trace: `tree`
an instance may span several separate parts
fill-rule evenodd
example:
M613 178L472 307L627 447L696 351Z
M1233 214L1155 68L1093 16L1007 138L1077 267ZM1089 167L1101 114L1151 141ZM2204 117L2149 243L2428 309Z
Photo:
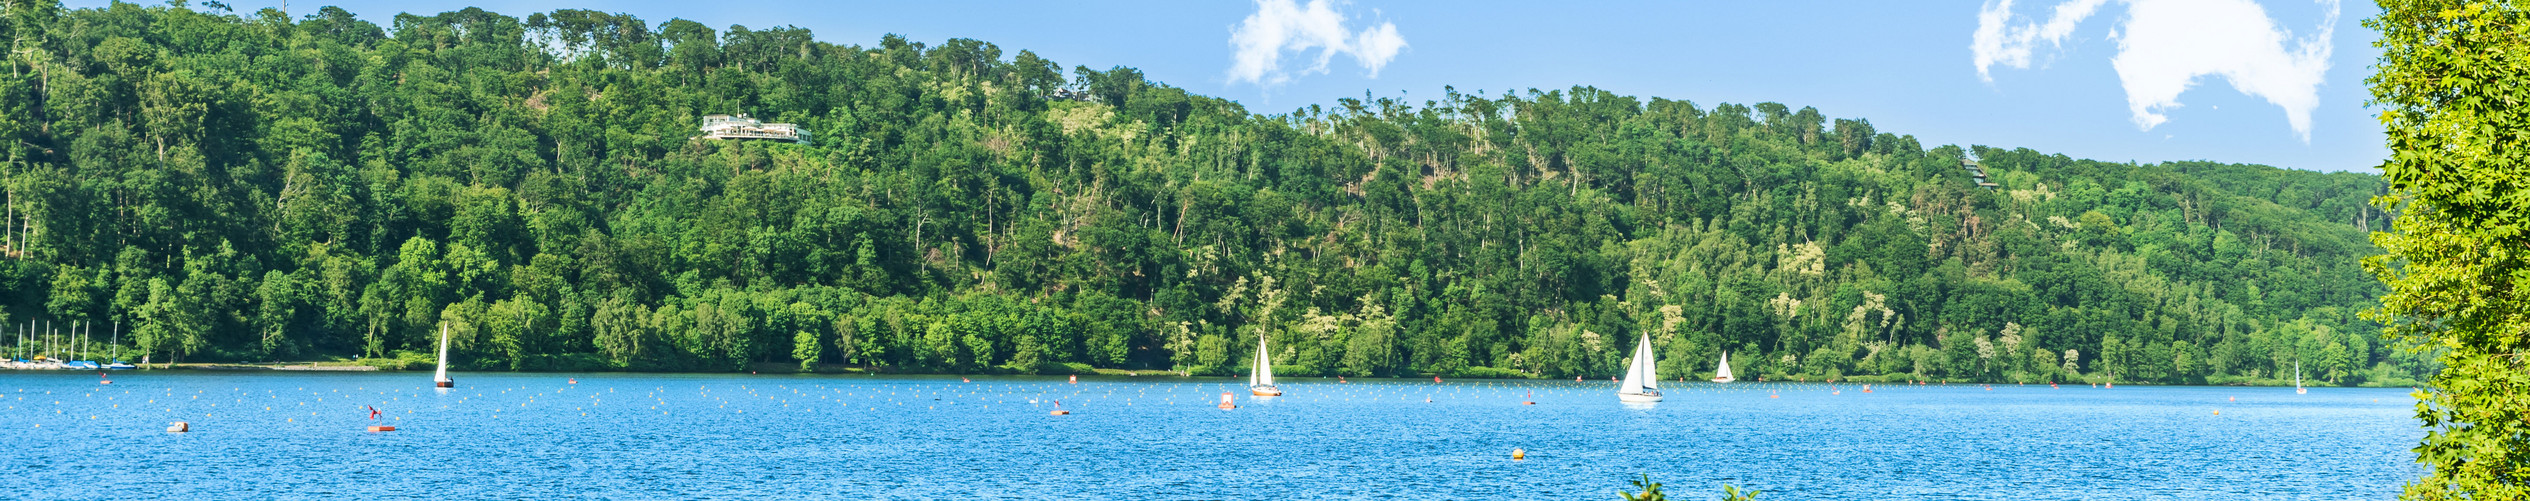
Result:
M814 330L805 329L794 332L794 349L791 355L798 360L800 370L804 372L813 371L821 356L824 344Z
M2530 112L2515 104L2530 97L2530 40L2518 35L2530 26L2530 11L2515 3L2484 0L2384 2L2381 14L2363 23L2381 34L2376 74L2366 79L2385 125L2392 156L2381 168L2393 191L2374 200L2378 209L2400 213L2388 231L2372 236L2384 253L2363 262L2390 290L2367 316L2386 324L2389 335L2420 345L2443 347L2442 369L2418 396L2417 413L2427 432L2416 452L2431 471L2405 489L2406 499L2518 499L2530 497L2530 369L2530 232L2530 154L2522 153L2530 138L2506 132L2530 128Z

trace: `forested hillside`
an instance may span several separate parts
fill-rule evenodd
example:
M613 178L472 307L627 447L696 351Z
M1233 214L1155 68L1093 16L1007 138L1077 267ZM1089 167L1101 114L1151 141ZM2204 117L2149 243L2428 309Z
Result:
M0 278L9 330L89 323L162 360L422 359L448 327L461 365L479 369L742 370L762 362L907 372L1042 372L1110 368L1235 372L1266 335L1285 374L1612 376L1639 334L1650 333L1668 376L1709 372L1725 350L1741 376L2268 383L2302 365L2315 381L2396 384L2432 370L2431 357L2388 347L2360 312L2383 290L2356 262L2389 216L2364 203L2384 188L2377 176L2195 162L2142 165L2088 161L2026 150L1932 146L1808 108L1644 99L1588 88L1450 94L1419 102L1376 96L1264 113L1148 80L1132 68L1073 68L976 40L835 45L798 28L747 29L571 10L512 17L473 9L371 24L342 11L233 13L220 4L67 10L41 2L8 2L9 72L0 78L0 144L10 226ZM742 112L812 130L812 144L695 140L701 116ZM1981 189L1962 164L1972 158L1997 186Z

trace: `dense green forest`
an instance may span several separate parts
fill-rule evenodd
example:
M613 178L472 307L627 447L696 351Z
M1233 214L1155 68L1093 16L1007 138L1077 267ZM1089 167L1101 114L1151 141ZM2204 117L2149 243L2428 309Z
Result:
M464 367L494 370L740 370L772 364L910 372L1076 372L1096 367L1220 374L1239 370L1262 335L1286 375L1605 376L1618 373L1638 334L1650 334L1666 375L1708 373L1725 350L1741 376L2018 381L2273 382L2299 366L2325 384L2405 384L2435 369L2431 355L2387 345L2359 311L2376 306L2383 287L2356 263L2390 216L2366 203L2385 188L2378 176L2197 162L2113 164L2019 149L1933 146L1813 109L1628 97L1593 88L1450 93L1422 102L1376 95L1268 114L1149 80L1133 68L1075 68L967 38L926 45L890 35L873 47L827 44L796 28L748 29L568 9L518 18L474 9L372 24L343 11L238 13L218 3L72 9L24 0L5 4L9 71L0 78L0 136L9 228L0 277L10 347L79 322L159 360L254 361L366 356L384 363L426 359L444 325ZM701 115L742 112L812 130L811 144L696 140ZM1965 162L1978 161L1994 186L1980 187Z

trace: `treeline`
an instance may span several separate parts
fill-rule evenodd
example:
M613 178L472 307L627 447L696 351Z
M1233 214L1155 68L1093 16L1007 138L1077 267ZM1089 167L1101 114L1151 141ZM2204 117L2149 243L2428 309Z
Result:
M0 79L0 145L11 225L0 270L6 325L120 324L125 350L190 360L249 361L348 356L421 361L448 328L461 364L478 369L740 370L767 363L921 372L1133 370L1237 371L1265 336L1285 374L1609 376L1640 333L1651 334L1668 375L1707 373L1726 350L1741 376L2044 381L2273 382L2300 366L2317 382L2399 384L2434 370L2430 357L2384 345L2360 312L2382 292L2356 263L2388 216L2363 203L2383 188L2377 176L2202 163L2123 165L2008 149L1935 147L1809 108L1638 99L1587 87L1497 94L1451 92L1433 101L1367 97L1269 115L1148 80L1132 68L1074 68L966 38L930 46L889 35L873 48L820 42L801 28L746 29L567 9L516 18L473 9L371 24L333 7L295 18L274 10L238 14L219 4L65 10L43 1L8 3L9 72ZM701 115L742 112L812 130L813 144L694 140ZM1979 160L1995 189L1975 185L1965 160Z

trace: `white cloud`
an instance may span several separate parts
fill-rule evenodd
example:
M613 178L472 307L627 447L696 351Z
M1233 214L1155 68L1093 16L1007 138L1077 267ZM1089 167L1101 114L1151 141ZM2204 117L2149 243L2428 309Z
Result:
M1345 26L1347 19L1325 0L1310 0L1304 6L1292 0L1256 0L1258 9L1235 28L1229 40L1234 49L1234 61L1228 72L1231 81L1273 85L1289 81L1295 72L1284 70L1281 59L1286 51L1300 55L1316 48L1315 61L1295 73L1325 72L1330 61L1337 54L1349 55L1373 77L1407 45L1392 23L1382 22L1355 32Z
M2179 107L2178 96L2194 84L2199 76L2222 75L2238 92L2262 98L2283 108L2291 126L2304 142L2309 140L2311 112L2318 106L2317 89L2330 65L2331 39L2339 11L2337 0L2319 0L2326 12L2324 22L2311 37L2295 40L2287 47L2290 33L2277 27L2262 7L2248 0L2131 0L2128 19L2117 36L2121 51L2113 61L2127 94L2129 108L2137 125L2147 130L2168 120L2162 111Z
M2128 14L2110 35L2118 44L2118 54L2111 60L2126 94L2132 120L2145 131L2168 121L2165 111L2183 106L2177 98L2204 76L2221 76L2241 93L2258 97L2283 108L2291 128L2305 143L2310 139L2310 114L2318 106L2317 90L2330 66L2333 30L2340 13L2339 0L2316 0L2324 12L2323 21L2310 36L2296 38L2289 30L2279 27L2262 6L2251 0L2123 0ZM1990 82L1989 66L2027 68L2040 41L2054 48L2071 35L2075 26L2096 11L2105 0L2071 0L2059 5L2047 23L2013 23L2010 0L2003 0L1979 10L1979 25L1970 46L1980 77Z
M2073 0L2057 6L2051 18L2044 24L2033 23L2006 27L2010 20L2013 0L2003 0L1984 6L1979 13L1979 26L1972 39L1971 49L1980 78L1990 82L1989 66L1999 63L2014 68L2027 68L2035 45L2040 41L2059 47L2071 34L2078 23L2093 14L2107 0Z

